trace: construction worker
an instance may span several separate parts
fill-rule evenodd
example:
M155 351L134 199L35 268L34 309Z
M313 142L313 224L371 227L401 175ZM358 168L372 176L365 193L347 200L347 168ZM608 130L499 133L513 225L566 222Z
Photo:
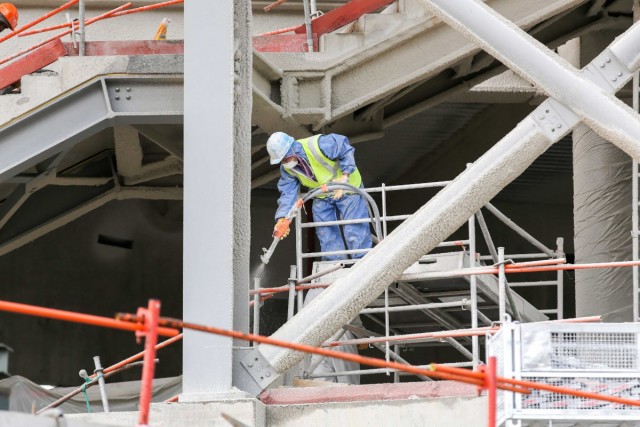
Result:
M18 23L18 11L16 7L11 3L0 3L0 32L8 28L14 31Z
M267 147L271 164L280 164L280 178L278 185L280 196L275 217L274 237L286 238L289 233L289 222L285 218L296 202L301 184L306 187L312 189L331 182L348 183L356 187L362 188L362 180L354 159L354 149L350 144L347 137L338 134L318 135L303 139L297 140L283 132L276 132L268 138ZM339 190L332 195L314 198L312 208L314 221L320 222L353 219L367 218L369 214L366 202L362 196L355 193ZM326 381L353 384L360 384L360 379L358 375L331 376L332 373L354 371L359 369L359 363L324 357L312 373L329 376L321 378ZM368 222L360 224L348 224L343 226L344 236L349 249L366 249L373 246ZM345 249L339 225L317 227L316 232L323 252L338 251ZM344 345L336 348L341 351L358 354L357 345ZM308 291L304 304L310 303L322 290L318 289ZM346 255L324 256L324 260L334 260L347 259ZM348 330L338 339L347 340L356 337ZM362 326L358 316L350 322L357 326ZM365 253L352 254L352 258L361 258ZM312 357L312 365L316 361L317 357Z
M289 221L285 218L296 202L301 184L312 189L331 182L348 183L356 187L362 187L362 180L354 159L354 149L350 144L347 137L338 134L318 135L303 139L297 140L283 132L276 132L268 138L267 146L271 164L280 164L280 178L278 185L280 196L275 217L274 237L285 238L289 233ZM367 218L369 214L366 202L362 196L356 193L340 190L331 195L314 198L312 210L314 221L319 222ZM369 223L343 225L343 232L349 250L366 249L372 246ZM322 252L340 251L345 249L339 225L316 227L316 233L320 242ZM324 260L336 260L347 259L346 255L324 256ZM365 253L352 254L352 258L361 258Z

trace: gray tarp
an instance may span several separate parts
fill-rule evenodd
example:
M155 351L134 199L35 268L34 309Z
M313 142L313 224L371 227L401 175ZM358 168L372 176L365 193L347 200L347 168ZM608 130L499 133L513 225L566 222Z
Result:
M40 409L72 391L77 387L56 388L47 390L21 376L13 376L0 381L0 394L9 398L9 411L31 413ZM140 389L140 381L131 381L133 382L107 383L107 394L111 411L137 411ZM161 402L181 393L182 377L174 377L154 380L152 402ZM80 393L59 407L65 413L86 413L87 409L84 394ZM92 412L103 412L98 384L87 390L90 406Z

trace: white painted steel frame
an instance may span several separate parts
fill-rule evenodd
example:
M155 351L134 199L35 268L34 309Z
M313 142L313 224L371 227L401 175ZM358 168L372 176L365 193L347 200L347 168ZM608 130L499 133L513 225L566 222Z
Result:
M184 101L184 230L183 269L183 318L188 321L248 332L248 303L249 299L248 244L243 248L248 231L250 178L243 176L251 171L248 156L250 149L250 96L243 92L250 87L250 56L247 15L249 6L248 0L227 1L187 1L184 6L185 32ZM211 393L229 393L238 376L247 373L234 364L234 343L231 338L185 330L183 342L183 379L181 401L211 399ZM215 17L215 25L211 25L211 17ZM217 167L210 167L213 158ZM248 106L247 115L241 110Z

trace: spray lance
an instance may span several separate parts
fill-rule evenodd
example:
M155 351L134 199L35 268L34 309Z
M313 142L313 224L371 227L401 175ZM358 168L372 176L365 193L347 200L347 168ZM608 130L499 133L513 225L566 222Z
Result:
M333 182L323 185L309 192L305 195L297 200L295 204L289 212L277 226L273 234L274 239L269 249L263 248L264 254L260 257L263 264L267 265L279 242L283 237L291 222L305 202L313 198L333 191L340 190L357 193L363 196L368 202L368 206L370 217L374 218L374 228L379 241L382 237L380 215L376 204L369 194L362 189L347 183L342 183Z
M276 228L273 233L273 240L269 248L270 249L262 248L263 254L260 258L263 264L268 264L278 244L283 237L291 222L296 215L299 209L303 206L304 200L301 198L296 201L295 204L285 217L278 224Z

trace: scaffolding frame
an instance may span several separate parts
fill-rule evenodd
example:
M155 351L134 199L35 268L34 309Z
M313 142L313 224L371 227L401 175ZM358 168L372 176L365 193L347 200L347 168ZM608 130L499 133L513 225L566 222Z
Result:
M543 316L553 315L559 320L563 318L563 272L558 270L555 280L546 280L508 283L503 268L497 278L500 284L498 294L499 317L493 321L478 306L478 287L476 274L470 274L464 277L470 283L465 292L470 298L461 298L453 292L449 295L443 292L436 294L440 298L454 299L446 302L419 301L420 292L410 283L400 282L400 288L387 287L381 297L381 306L365 308L361 313L383 328L385 333L380 342L373 345L385 354L385 360L402 361L401 346L383 339L403 334L391 325L390 313L402 311L421 311L434 320L436 325L449 330L459 328L446 322L447 312L441 318L432 311L459 308L470 311L470 329L477 329L479 324L490 325L500 321L508 313L513 315L515 306L510 300L511 287L529 287L556 286L556 307L537 309ZM511 260L556 259L564 257L562 237L556 240L556 249L550 249L489 203L484 207L501 222L539 250L539 252L504 255L504 249L495 247L481 211L470 217L467 223L467 239L441 242L437 248L460 247L466 256L466 265L470 268L481 266L483 261L491 260L493 265L503 265ZM303 290L296 290L295 285L315 275L312 284L324 279L322 272L305 277L304 260L331 255L348 255L367 252L371 249L324 252L303 252L302 230L323 226L362 223L374 223L372 218L318 222L304 222L301 207L295 216L295 231L296 265L291 267L289 282L288 318L292 318L296 304L298 312L303 306ZM367 193L379 193L381 201L380 218L383 240L388 235L390 222L402 222L412 214L389 215L387 197L389 192L412 190L420 190L445 187L451 181L440 181L428 183L372 187L364 189ZM453 362L451 366L467 366L475 368L481 363L479 336L462 337L464 345L452 337L425 340L403 343L402 346L412 347L440 341L450 345L461 353L469 361ZM394 376L394 382L399 382L401 374L390 369L362 370L317 374L312 373L322 359L311 365L308 357L302 369L302 375L306 378L336 377L346 375L370 375L384 373ZM477 250L476 220L491 254L481 256ZM377 335L373 331L348 329L358 338L365 338ZM404 301L403 305L391 305L390 299ZM347 259L339 262L356 263L355 259ZM384 320L377 318L375 314L384 314ZM471 351L464 346L471 344Z

